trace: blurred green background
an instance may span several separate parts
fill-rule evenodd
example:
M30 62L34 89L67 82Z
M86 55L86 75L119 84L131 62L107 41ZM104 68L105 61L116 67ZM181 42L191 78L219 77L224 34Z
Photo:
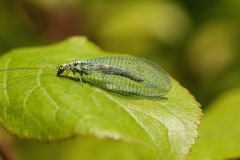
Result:
M202 105L204 111L207 110L211 103L222 93L240 86L240 47L239 43L240 37L240 0L203 0L199 1L187 0L158 0L154 1L142 0L121 1L107 0L0 0L0 54L15 48L45 45L60 41L72 36L83 35L95 43L101 48L106 51L124 53L148 59L160 65L166 70L185 87L189 90Z

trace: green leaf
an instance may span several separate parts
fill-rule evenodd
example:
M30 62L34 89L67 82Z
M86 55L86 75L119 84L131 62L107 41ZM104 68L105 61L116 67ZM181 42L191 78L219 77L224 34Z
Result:
M212 159L230 159L240 157L240 124L239 126L240 118L240 112L239 108L240 100L240 88L234 89L223 94L218 97L208 108L209 108L206 112L200 126L199 130L199 134L200 138L197 142L196 146L193 147L190 158L193 159L201 159L205 158Z
M152 100L141 98L135 98L128 96L119 96L97 87L86 83L82 87L78 79L63 77L60 78L56 76L56 70L40 69L35 70L14 70L2 72L0 78L0 120L2 124L9 132L23 138L46 141L60 140L66 138L80 135L85 136L92 136L100 138L108 138L125 142L142 145L155 152L160 158L169 159L184 159L188 153L198 134L197 129L202 114L199 105L188 91L182 87L174 80L172 89L166 97L159 100ZM73 37L59 44L43 47L20 49L11 52L7 54L0 59L0 69L28 67L55 67L68 62L76 60L115 55L117 54L104 52L84 38L80 37Z

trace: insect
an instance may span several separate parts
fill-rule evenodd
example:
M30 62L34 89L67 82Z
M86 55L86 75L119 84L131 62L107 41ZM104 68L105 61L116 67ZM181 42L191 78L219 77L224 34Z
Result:
M124 94L132 95L136 95L144 97L153 98L153 99L162 97L168 93L171 88L171 78L169 74L160 67L154 63L145 59L134 57L104 57L102 58L97 58L72 62L62 65L57 68L58 70L57 75L61 75L62 73L66 73L66 77L70 72L77 74L81 82L83 78L83 80L106 89L112 91Z
M121 94L132 95L155 99L160 98L166 95L170 91L172 84L170 75L164 70L160 67L154 63L148 60L140 58L134 57L104 57L102 58L96 58L76 61L64 64L58 67L57 68L57 77L64 73L66 77L70 72L78 75L80 82L88 82L94 85L101 87L110 91L116 92ZM42 68L13 68L11 69L0 70L1 71L11 70L34 69L44 69Z

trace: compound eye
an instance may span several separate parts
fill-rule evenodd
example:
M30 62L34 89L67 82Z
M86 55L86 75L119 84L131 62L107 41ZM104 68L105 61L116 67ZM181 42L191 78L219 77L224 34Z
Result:
M59 75L65 71L63 70L65 70L63 66L60 66L56 69L58 69L57 75Z
M60 71L61 70L63 70L63 66L60 66L56 68Z

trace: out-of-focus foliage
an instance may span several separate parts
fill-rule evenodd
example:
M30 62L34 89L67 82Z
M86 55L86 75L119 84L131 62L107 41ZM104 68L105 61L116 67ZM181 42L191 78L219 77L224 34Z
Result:
M236 0L217 0L213 1L205 0L198 1L184 0L177 0L167 1L163 0L155 1L123 1L101 0L23 0L19 1L15 0L0 0L0 54L17 47L46 44L61 40L73 35L85 35L103 49L107 51L122 52L149 59L159 64L168 71L172 76L180 81L196 98L201 103L206 114L205 118L207 119L208 111L214 112L215 108L211 103L221 94L236 87L240 87L240 47L239 43L240 37L240 1ZM225 121L232 125L233 118ZM223 158L233 158L228 153L229 157Z
M28 18L27 16L22 10L21 6L16 5L11 1L0 1L0 54L8 50L16 47L27 46L33 45L40 41L42 41L37 37L41 36L39 34L32 23Z
M240 137L239 139L240 131L240 127L239 123L240 119L240 112L239 108L240 100L240 88L232 90L221 95L217 97L217 98L210 106L205 115L207 117L202 120L200 130L200 137L196 145L193 149L191 155L191 159L207 158L216 159L229 159L229 157L235 158L240 156Z
M91 137L87 138L83 138L79 137L79 138L73 140L69 140L63 141L56 143L45 144L27 140L12 139L17 156L24 160L33 160L31 159L38 160L76 160L80 159L89 160L113 160L111 159L118 160L144 160L149 159L154 160L158 160L159 158L155 153L155 152L150 150L146 151L146 147L136 144L130 144L119 141L113 141L109 139L103 139L105 140L98 139Z

